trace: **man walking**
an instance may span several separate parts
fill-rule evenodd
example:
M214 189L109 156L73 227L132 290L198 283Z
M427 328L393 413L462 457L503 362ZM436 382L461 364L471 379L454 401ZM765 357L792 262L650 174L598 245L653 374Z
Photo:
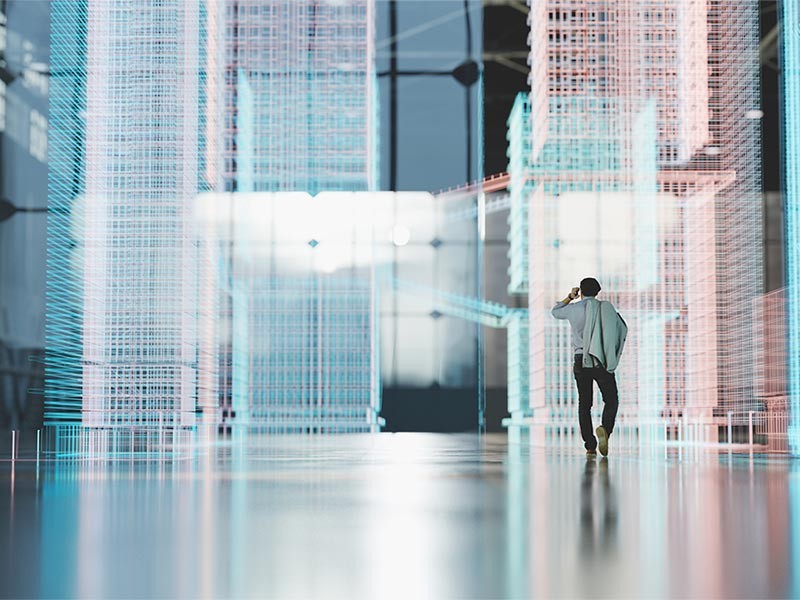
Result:
M585 278L561 301L554 306L551 313L555 318L569 320L571 327L574 362L573 370L579 394L578 410L580 430L588 456L595 456L598 448L603 456L608 455L608 440L613 430L618 407L618 391L614 372L618 365L627 334L627 326L610 302L596 300L601 287L596 278ZM596 430L595 438L591 416L594 382L598 383L604 404L602 423ZM581 300L574 302L580 296Z

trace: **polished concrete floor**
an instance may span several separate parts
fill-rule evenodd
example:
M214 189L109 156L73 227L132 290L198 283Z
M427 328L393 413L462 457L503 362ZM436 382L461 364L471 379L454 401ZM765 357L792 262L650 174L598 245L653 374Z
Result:
M504 435L377 434L364 436L263 438L241 445L215 445L173 461L0 461L0 595L8 597L162 597L399 598L650 597L743 598L792 597L800 596L800 466L789 458L692 449L674 450L619 449L607 459L586 459L579 447L524 448L508 444Z

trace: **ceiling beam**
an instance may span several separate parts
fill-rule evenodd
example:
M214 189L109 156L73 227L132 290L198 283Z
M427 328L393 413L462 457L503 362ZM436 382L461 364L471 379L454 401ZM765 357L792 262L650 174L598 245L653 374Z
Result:
M510 7L526 15L528 14L529 10L527 4L522 0L484 0L483 4L485 8L496 7Z

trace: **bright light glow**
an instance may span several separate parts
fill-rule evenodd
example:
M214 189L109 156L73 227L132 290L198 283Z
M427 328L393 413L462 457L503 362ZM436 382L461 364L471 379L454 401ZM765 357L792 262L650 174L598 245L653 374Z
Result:
M380 390L378 340L378 271L385 271L398 252L409 252L410 229L401 223L417 223L428 234L439 204L430 193L328 192L313 196L300 192L250 193L211 193L199 195L193 203L196 228L202 235L198 245L211 248L217 268L231 270L220 281L232 281L232 408L237 415L230 422L273 432L334 432L373 431L379 428ZM202 343L200 348L218 343L211 337ZM396 245L397 238L407 244Z
M404 246L408 244L411 236L410 231L407 227L401 225L397 225L392 230L392 241L395 246Z
M370 274L373 257L362 235L371 229L356 214L373 214L345 192L340 197L323 196L330 191L353 192L377 189L377 131L374 60L375 0L337 0L320 3L314 0L241 0L225 3L225 56L226 60L224 190L256 193L233 201L222 200L222 206L233 207L237 214L222 221L234 226L232 263L222 270L223 288L235 290L233 301L221 294L220 306L232 301L234 344L221 347L223 364L233 363L235 422L268 428L272 431L362 431L376 428L379 396L374 323L375 289ZM258 193L279 192L280 198Z

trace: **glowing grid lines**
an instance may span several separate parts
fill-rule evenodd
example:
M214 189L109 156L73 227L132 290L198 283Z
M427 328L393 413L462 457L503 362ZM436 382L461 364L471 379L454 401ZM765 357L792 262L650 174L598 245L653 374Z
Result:
M509 262L509 281L508 290L510 294L524 294L528 292L529 261L528 238L528 203L533 184L528 177L532 152L531 146L532 136L530 125L530 107L527 94L519 93L516 98L508 122L508 132L509 182L510 208L508 220L509 230L508 234L509 248L508 254Z
M267 0L245 0L226 4L225 190L241 192L290 192L369 191L377 188L377 91L374 61L374 0L330 2ZM231 421L274 431L349 431L375 429L380 395L375 383L377 348L373 315L376 291L369 272L337 271L277 267L279 254L292 262L279 241L267 234L268 244L247 247L255 238L246 236L234 241L235 251L223 250L221 260L231 260L225 285L230 292L219 304L230 307L232 340L222 351L222 365L231 364L232 398L230 404ZM321 242L310 235L294 248L303 258ZM281 204L263 197L270 209ZM338 373L352 374L338 382ZM305 207L307 198L296 197Z
M376 114L373 57L373 0L319 4L314 2L202 2L177 0L148 4L89 0L54 3L53 57L67 86L54 85L54 164L50 203L55 210L50 226L52 304L48 350L48 418L55 422L78 421L91 426L192 426L198 407L208 423L232 417L231 406L220 394L230 388L239 407L244 386L257 386L269 371L258 359L264 315L249 311L264 299L264 289L285 291L287 301L297 296L263 272L270 259L260 254L230 268L189 221L197 192L230 186L237 189L366 190L376 186ZM325 278L352 285L348 306L355 308L366 298L371 323L374 288L355 285L351 275L330 275ZM318 295L327 302L340 298L336 281ZM366 401L376 398L376 377L371 378ZM363 411L359 418L374 425L377 419Z
M785 0L780 3L781 17L781 55L783 122L783 163L785 224L786 287L788 338L789 447L792 454L800 454L800 305L797 300L800 289L800 3L796 0Z
M194 203L196 229L201 232L200 247L211 246L222 282L232 282L217 292L230 295L232 307L231 365L232 397L228 424L271 433L335 433L376 431L380 426L380 369L378 300L380 292L379 271L386 271L395 253L414 251L394 244L397 223L407 224L409 239L425 240L438 203L427 193L324 192L313 197L299 192L203 193ZM219 343L212 337L201 340L201 347Z
M757 399L765 405L766 410L764 414L754 413L748 417L754 421L755 433L765 435L769 451L790 451L787 431L789 419L787 362L788 333L786 288L780 288L764 295L756 301L754 307L756 327L754 331L756 371L755 386Z
M237 421L271 432L344 432L377 430L380 393L375 388L377 364L373 354L377 332L374 321L375 296L377 292L370 278L342 277L322 273L303 276L276 276L252 282L245 291L248 301L247 311L234 313L234 329L238 320L245 320L248 337L234 337L234 352L248 358L240 377L234 376L234 407Z
M194 310L196 263L186 226L187 204L197 193L199 175L199 12L197 3L178 1L143 6L139 3L91 1L88 14L86 200L84 324L84 359L83 422L90 425L167 423L185 425L194 424L197 379L195 345L196 325Z
M377 189L377 154L376 89L374 61L374 0L349 0L342 2L319 2L308 0L241 0L226 4L227 37L226 148L225 189L240 191L302 191L314 194L321 191L363 191ZM243 134L252 140L243 148Z
M129 426L140 427L193 426L198 397L213 396L213 376L198 371L214 368L214 359L197 355L198 314L208 318L215 308L204 301L197 304L198 260L188 222L188 205L200 189L214 184L202 180L201 163L211 174L217 163L201 129L215 118L200 117L212 78L203 70L200 38L214 31L213 12L201 11L197 2L174 0L149 4L95 0L84 2L54 2L51 44L55 78L74 85L55 85L50 93L54 117L50 202L55 211L49 238L51 269L48 274L54 309L48 312L50 372L68 371L71 382L49 377L46 392L46 423L78 422L93 427Z
M757 2L724 1L710 5L695 0L617 1L556 0L534 4L531 14L531 129L533 154L528 176L534 183L529 202L530 267L531 409L544 422L571 419L574 403L567 332L549 319L549 307L582 277L594 273L632 326L630 343L620 372L623 419L674 423L679 417L713 424L731 412L739 422L760 405L753 400L750 301L761 293L759 124L746 116L758 103Z
M81 222L73 207L84 192L84 133L86 38L86 3L67 0L54 0L51 4L51 40L50 57L52 73L50 84L48 163L49 167L48 194L47 286L45 424L80 421L82 386L82 283L80 273Z

